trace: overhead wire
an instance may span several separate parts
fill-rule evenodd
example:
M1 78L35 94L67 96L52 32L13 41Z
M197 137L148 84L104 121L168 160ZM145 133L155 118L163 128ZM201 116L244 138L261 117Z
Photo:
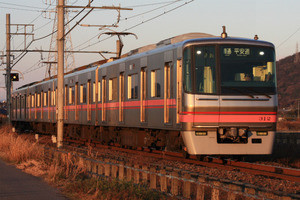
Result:
M140 15L147 14L154 11L170 5L174 3L176 3L180 1L183 1L181 0L176 0L174 1L170 1L162 2L158 3L146 4L131 6L126 6L129 7L136 7L151 6L160 4L164 4L168 3L170 4L166 5L150 10L143 13L141 13L137 15L132 16L124 19L121 19L121 21L123 20L127 20L135 17ZM80 44L73 48L75 48L75 49L87 43L88 42L89 42L99 36L99 33L97 33L97 34L84 42Z
M280 47L292 37L300 30L300 27L286 39L277 46L278 49Z
M42 9L44 8L34 6L30 6L22 4L9 3L5 2L0 2L0 4L10 5L22 7L34 8L38 9Z
M173 1L175 0L171 1L168 1L155 3L151 3L138 5L126 6L129 7L143 7L157 5L169 3L179 1L177 0Z
M120 20L126 20L134 18L142 15L147 14L160 9L166 7L175 3L177 3L183 0L177 0L175 1L171 1L173 2L169 3L166 5L161 6L145 12L131 16L126 18Z
M161 16L173 11L177 9L194 1L195 0L191 0L186 2L185 3L175 7L158 15L148 19L128 28L123 30L124 31L130 30L136 27L153 20ZM114 36L110 36L108 37L103 39L85 47L78 50L82 50L104 41ZM75 15L70 21L65 24L65 26L72 21L80 14L86 9L84 7L80 12ZM57 32L57 30L56 30L51 33L39 38L34 40L35 41L43 39ZM28 68L24 73L28 73L36 70L42 68L40 67L38 68L36 68L29 71L28 72ZM30 43L24 52L26 53L18 60L18 61L24 57L27 53L27 51L26 51L28 48L32 43ZM183 1L181 0L171 1L170 5L176 2ZM93 39L99 35L99 32L98 34L90 39L89 40L89 41ZM40 61L36 63L31 67L29 69L33 68L34 66L40 62ZM163 7L167 7L165 6L160 6ZM150 11L146 12L149 13L149 12Z
M41 10L26 9L24 8L15 8L3 6L0 6L0 8L10 9L15 10L27 11L36 12L41 12Z
M135 25L123 30L122 32L125 31L127 31L139 26L155 19L159 17L175 10L190 3L194 1L195 0L191 0L186 2L185 3L171 9L153 17L148 19L148 20L143 21ZM106 38L105 38L94 43L80 49L78 50L83 50L90 47L95 45L108 39L114 36L110 36Z
M20 53L21 57L12 65L12 67L16 65L28 52L29 51L27 51L31 44L36 41L41 40L50 36L56 33L57 31L57 29L51 33L39 38L32 40L29 44L24 50L24 51ZM65 26L67 25L72 21L78 16L86 9L84 8L78 13L70 20L65 24L63 25ZM93 0L89 1L91 2L95 1ZM75 4L77 2L76 0ZM50 6L49 4L48 8Z

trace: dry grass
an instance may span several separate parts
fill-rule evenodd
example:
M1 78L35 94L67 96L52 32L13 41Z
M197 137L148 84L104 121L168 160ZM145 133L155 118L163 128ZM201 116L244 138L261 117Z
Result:
M17 163L26 162L29 160L33 159L37 159L37 160L42 157L44 149L36 143L32 143L28 138L23 137L11 132L11 128L8 126L6 126L1 128L0 133L0 157L5 160L11 162Z
M298 121L279 121L277 124L277 130L280 131L300 131L300 120L296 120Z
M135 185L130 182L123 182L113 179L94 177L92 178L88 176L87 169L82 160L75 158L71 153L65 154L54 154L54 157L48 155L47 156L43 146L29 139L28 137L16 134L11 132L11 127L3 126L0 129L0 157L5 160L15 164L17 168L21 169L25 172L37 176L42 177L49 183L61 189L64 194L71 199L153 199L168 199L160 193L148 189L146 186ZM48 157L53 157L45 160L43 159Z

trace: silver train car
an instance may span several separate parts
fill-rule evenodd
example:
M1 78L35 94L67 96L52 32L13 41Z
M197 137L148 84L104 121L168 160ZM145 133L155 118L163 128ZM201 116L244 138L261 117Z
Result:
M64 80L64 137L76 138L86 140L96 140L105 144L118 144L129 147L147 147L165 149L172 151L184 151L192 155L248 155L271 154L276 127L277 107L275 56L274 45L268 42L252 39L224 37L217 37L207 34L193 33L179 36L162 41L156 44L133 50L121 58L97 62L65 75ZM12 119L15 126L29 126L39 132L44 133L55 133L56 127L57 78L53 78L26 85L13 92L12 99Z

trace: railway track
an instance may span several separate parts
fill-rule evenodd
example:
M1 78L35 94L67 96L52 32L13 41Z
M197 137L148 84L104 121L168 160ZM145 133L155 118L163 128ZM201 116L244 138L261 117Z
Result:
M97 151L97 149L109 149L126 153L135 154L145 157L149 157L166 160L175 161L181 162L185 164L189 164L206 167L220 169L220 170L237 171L255 175L266 176L264 177L274 178L296 182L300 183L300 170L298 169L280 167L247 162L236 161L229 159L223 159L212 157L206 157L202 160L198 160L196 156L191 156L186 159L182 153L163 151L158 150L146 149L139 148L135 149L122 148L117 145L104 145L94 141L80 140L75 140L70 138L66 138L66 144L76 146L82 146L86 145L94 147L93 151Z

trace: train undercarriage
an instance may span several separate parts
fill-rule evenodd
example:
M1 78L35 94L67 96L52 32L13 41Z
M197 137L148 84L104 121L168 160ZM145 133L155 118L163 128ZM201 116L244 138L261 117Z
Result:
M72 124L64 124L64 138L70 138L74 140L96 141L106 145L113 145L117 144L123 147L132 148L138 148L136 147L155 149L159 150L178 151L184 151L185 147L181 136L179 131L171 130L152 129L120 127L104 126L95 126ZM15 122L14 125L16 128L22 131L31 131L36 132L40 134L52 135L56 135L56 123L46 123L24 122Z

